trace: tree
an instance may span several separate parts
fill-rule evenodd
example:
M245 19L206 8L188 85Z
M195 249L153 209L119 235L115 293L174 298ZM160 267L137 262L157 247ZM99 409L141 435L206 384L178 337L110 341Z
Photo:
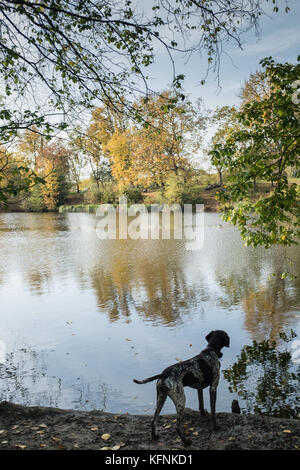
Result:
M270 94L261 99L250 102L241 107L238 113L240 128L227 137L221 153L217 144L213 149L212 154L216 160L222 159L225 164L229 174L229 183L219 195L220 200L224 205L224 217L239 227L243 238L247 244L255 246L260 244L267 248L274 244L289 245L296 242L300 235L300 227L299 189L295 183L291 183L287 176L287 169L292 168L300 171L300 142L299 101L295 98L295 84L300 75L300 64L276 63L270 57L261 62L263 69L263 78L270 82ZM255 201L251 197L251 190L253 178L259 178L267 182L273 182L274 186L271 192Z
M9 199L18 196L21 192L23 197L29 194L32 187L36 184L44 184L44 181L32 168L28 167L27 163L24 159L19 157L13 152L8 150L6 147L2 146L0 149L0 205L2 202L5 206L9 203Z
M142 89L147 95L148 91L147 69L155 60L157 45L162 46L168 55L173 73L172 82L175 89L179 89L184 76L176 75L174 53L190 54L201 51L207 52L208 66L218 69L223 46L227 41L234 42L237 47L241 47L243 33L258 27L260 17L263 13L262 3L255 0L211 0L202 1L192 0L177 1L173 4L166 0L153 0L149 8L134 8L131 0L81 0L74 2L67 0L32 1L22 0L2 0L0 22L1 29L0 56L5 95L9 98L1 107L0 116L3 121L1 129L1 139L7 141L19 130L35 126L50 134L55 128L64 129L66 125L66 117L74 108L78 113L78 106L88 107L98 105L101 100L108 100L116 108L139 117L131 105L130 96L136 100L136 91ZM274 11L278 11L279 0L273 0ZM47 106L41 105L43 96L47 96ZM29 98L30 106L18 105L27 101L23 98ZM170 31L170 35L165 35L166 29ZM196 30L197 35L190 34Z
M208 152L211 157L211 161L212 165L216 168L219 176L219 184L223 186L223 173L226 168L228 157L226 150L224 153L224 146L226 146L227 141L230 137L232 133L238 129L237 115L237 111L235 107L224 106L222 107L217 107L216 109L211 117L211 122L213 125L217 125L217 129L211 141L213 146L213 152Z
M206 118L201 100L194 105L186 98L178 102L175 96L168 90L158 95L153 95L147 99L141 99L135 105L143 119L148 125L143 126L127 119L123 122L114 122L111 116L107 122L103 117L104 113L94 115L93 129L99 129L94 135L102 141L102 148L104 152L110 159L113 176L118 182L120 186L133 185L141 185L146 186L153 182L163 186L171 173L177 175L188 170L191 165L191 158L201 144L203 137L203 132L206 126ZM166 114L166 105L170 108Z
M41 153L45 142L43 135L39 134L35 125L30 128L25 130L24 134L22 136L18 146L18 149L27 161L30 166L35 167L38 157Z
M100 188L100 183L103 188L105 182L111 179L111 168L103 147L103 142L106 142L110 134L106 137L106 126L107 124L104 119L98 122L96 117L99 113L99 109L97 108L93 111L90 123L85 132L78 129L72 133L72 139L71 146L75 154L81 155L84 162L89 164L92 176L97 186L98 191ZM102 126L103 123L104 129Z
M269 97L271 93L271 84L269 78L261 71L257 71L254 73L250 74L249 78L245 82L242 88L239 96L240 96L243 105L250 103L254 101L259 101L265 99Z
M74 2L67 0L32 1L27 0L0 0L0 26L1 30L0 47L1 81L3 87L0 98L0 142L9 142L22 130L35 128L49 140L55 133L73 125L87 108L98 107L104 102L110 102L115 111L130 115L138 120L142 119L138 111L133 105L140 93L149 94L149 82L146 71L155 61L157 46L164 48L170 60L172 75L171 82L174 90L180 90L184 76L175 71L175 55L207 52L208 69L218 70L224 44L228 41L234 42L237 47L241 47L243 33L258 28L259 18L263 13L262 4L269 1L245 0L207 0L203 1L191 0L176 1L173 5L167 0L152 0L150 7L139 9L133 7L131 0L81 0ZM274 11L278 11L279 0L273 0ZM190 34L196 30L196 35Z
M54 210L63 203L67 193L69 182L69 160L71 153L70 149L64 146L59 138L46 144L34 131L27 130L18 147L22 157L26 159L26 169L30 168L32 172L36 177L35 184L30 186L26 194L31 199L26 206L31 210L40 209Z
M80 191L80 183L83 170L86 164L86 157L81 149L76 146L76 136L71 136L70 145L70 151L68 159L69 165L69 170L72 181L76 183L76 190L78 194Z
M64 146L60 141L54 141L43 148L43 150L38 160L37 167L40 172L43 176L45 180L45 184L41 187L44 203L47 210L55 210L59 206L63 204L68 191L69 185L68 176L69 178L69 162L70 150Z

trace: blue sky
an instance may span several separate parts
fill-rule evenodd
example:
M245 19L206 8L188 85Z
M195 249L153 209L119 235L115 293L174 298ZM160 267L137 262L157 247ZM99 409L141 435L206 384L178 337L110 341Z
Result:
M259 63L262 58L272 56L277 62L296 62L297 58L300 53L300 0L288 0L287 4L292 10L286 14L284 10L286 4L285 0L279 2L280 10L277 14L272 12L273 4L266 10L269 16L263 16L260 24L261 28L260 37L256 37L253 30L243 36L243 51L230 44L224 48L226 53L222 58L220 72L221 91L217 85L216 75L210 74L205 85L201 87L199 83L204 74L206 67L206 59L193 56L186 65L182 60L178 62L177 73L183 73L186 77L184 87L187 94L192 98L202 97L207 108L213 108L219 105L233 105L239 102L238 94L242 85L251 73L259 69ZM170 64L166 56L161 52L155 65L151 67L152 86L156 88L165 88L167 83L171 81Z

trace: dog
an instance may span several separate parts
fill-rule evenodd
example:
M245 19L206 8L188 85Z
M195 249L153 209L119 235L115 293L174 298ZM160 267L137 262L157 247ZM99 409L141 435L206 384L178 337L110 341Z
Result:
M151 423L152 439L157 441L156 425L159 415L168 396L172 399L176 408L177 418L176 429L180 437L185 445L191 445L191 440L186 438L183 429L185 405L185 400L184 387L187 386L198 390L199 408L202 417L208 412L204 408L203 393L203 389L209 386L211 415L214 430L219 429L217 425L215 413L216 399L216 392L219 381L220 373L220 362L219 360L222 356L221 349L225 346L230 347L230 339L227 333L221 330L216 330L210 332L206 337L208 344L206 348L199 354L192 358L172 365L163 370L162 373L142 380L132 379L136 384L144 384L157 379L157 400L156 409Z

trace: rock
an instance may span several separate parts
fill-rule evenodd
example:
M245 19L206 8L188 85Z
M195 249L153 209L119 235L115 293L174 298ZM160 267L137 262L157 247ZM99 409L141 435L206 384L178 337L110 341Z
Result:
M232 402L231 408L232 412L233 413L240 414L241 412L240 407L238 401L239 400L234 399Z

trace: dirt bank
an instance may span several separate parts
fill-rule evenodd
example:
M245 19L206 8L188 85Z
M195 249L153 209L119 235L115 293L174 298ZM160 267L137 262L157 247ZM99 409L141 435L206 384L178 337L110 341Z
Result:
M51 450L64 449L68 450L77 449L108 450L138 450L187 449L178 438L175 428L175 415L164 415L160 417L158 428L160 439L156 443L150 440L150 426L151 416L119 414L114 414L98 411L77 411L40 407L27 407L6 402L1 402L0 407L0 450L6 449L25 450L30 449ZM271 450L278 449L291 449L300 450L300 420L294 420L265 417L258 415L240 415L229 413L218 413L219 431L212 432L209 415L203 418L199 416L198 412L187 409L186 431L193 440L193 444L188 449L214 450L233 449L248 449L252 450L263 449Z

